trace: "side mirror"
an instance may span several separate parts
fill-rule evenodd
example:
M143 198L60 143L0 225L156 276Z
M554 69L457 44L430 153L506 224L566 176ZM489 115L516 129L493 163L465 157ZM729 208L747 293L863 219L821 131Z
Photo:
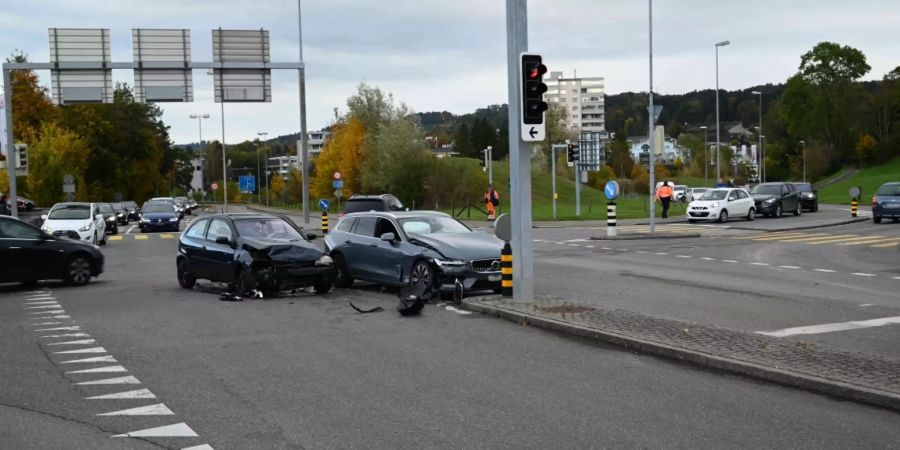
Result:
M319 236L314 233L307 233L306 235L306 239L310 241L317 239L318 237Z
M381 241L385 241L393 244L396 239L396 237L394 233L385 233L380 236Z
M220 236L216 238L215 243L221 245L231 245L231 242L229 238L224 236Z
M41 215L41 220L46 221L48 217L48 215Z

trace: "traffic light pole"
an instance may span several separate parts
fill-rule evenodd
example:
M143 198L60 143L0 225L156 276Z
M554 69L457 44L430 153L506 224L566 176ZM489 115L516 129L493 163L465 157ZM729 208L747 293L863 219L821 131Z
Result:
M506 20L508 79L508 105L511 208L511 226L513 261L513 291L514 299L520 301L530 301L533 297L533 255L532 244L531 157L530 146L522 140L520 113L524 110L520 100L521 87L519 77L520 54L528 50L527 39L527 11L526 0L506 0Z
M6 147L2 150L6 156L7 167L9 182L9 188L8 201L11 202L10 213L12 217L18 217L18 208L16 178L16 165L15 156L12 151L15 147L14 143L13 122L13 104L11 92L11 70L3 68L4 98L5 105Z
M575 196L576 197L575 204L575 213L576 217L580 217L581 213L581 173L580 162L575 161L575 166Z

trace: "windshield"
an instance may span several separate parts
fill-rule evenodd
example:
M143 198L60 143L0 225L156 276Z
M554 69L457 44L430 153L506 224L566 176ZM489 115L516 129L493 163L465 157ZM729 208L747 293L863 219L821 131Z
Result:
M727 197L729 190L711 190L706 192L698 198L701 200L723 200Z
M268 238L298 240L304 240L303 236L293 227L282 219L278 218L254 218L250 219L242 219L233 221L239 236L254 238Z
M673 190L676 191L685 191L687 187L682 185L676 185Z
M117 212L120 212L124 210L124 207L122 203L116 203L112 204L113 209Z
M188 201L187 197L176 197L173 199L177 202L184 203Z
M403 218L398 221L406 234L419 234L464 233L471 232L471 230L463 224L456 220L448 217L438 216L426 216L422 217Z
M174 214L173 208L170 204L162 203L149 203L144 205L144 208L141 210L145 213L170 213Z
M47 219L63 220L84 219L90 219L90 205L59 205L54 207Z
M104 214L111 214L114 212L110 204L100 204L99 207L100 212Z
M707 190L709 189L701 188L696 188L691 191L695 194L702 194L709 191Z
M797 191L804 192L814 192L810 183L795 183L794 185Z
M876 195L881 196L900 196L900 184L888 184L883 186L877 191Z
M761 184L753 187L750 194L780 195L782 190L782 186L777 184Z

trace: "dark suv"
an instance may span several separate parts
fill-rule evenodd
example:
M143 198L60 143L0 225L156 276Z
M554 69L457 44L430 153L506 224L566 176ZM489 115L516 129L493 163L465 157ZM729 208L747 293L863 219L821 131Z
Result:
M398 198L390 194L383 194L379 195L352 195L344 204L341 215L358 212L363 212L374 211L378 212L397 211L404 211L405 209L403 205Z
M799 216L802 212L800 193L791 183L778 182L776 183L764 183L754 186L750 192L751 196L755 203L756 213L766 216L782 217L785 211L792 212L795 216Z
M798 183L793 183L796 190L800 192L800 199L802 208L806 209L812 212L818 212L818 191L814 189L811 183L805 182L800 182Z
M890 218L895 222L900 221L900 182L890 182L882 185L873 197L872 201L873 223L881 223L882 218Z

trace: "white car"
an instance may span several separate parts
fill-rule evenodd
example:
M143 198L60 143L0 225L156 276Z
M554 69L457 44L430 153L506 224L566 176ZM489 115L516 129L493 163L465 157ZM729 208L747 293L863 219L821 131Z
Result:
M688 205L686 219L691 223L708 220L724 223L731 217L743 217L751 221L755 219L755 203L747 190L740 188L722 188L718 189L710 189Z
M707 188L689 188L687 195L687 201L690 202L697 200L705 193L711 189Z
M106 242L106 230L104 217L99 210L99 203L87 203L67 202L65 203L58 203L53 206L47 215L42 215L43 223L40 230L57 237L63 237L103 246Z
M685 185L675 185L673 189L673 201L677 201L687 202L687 195L689 188Z

